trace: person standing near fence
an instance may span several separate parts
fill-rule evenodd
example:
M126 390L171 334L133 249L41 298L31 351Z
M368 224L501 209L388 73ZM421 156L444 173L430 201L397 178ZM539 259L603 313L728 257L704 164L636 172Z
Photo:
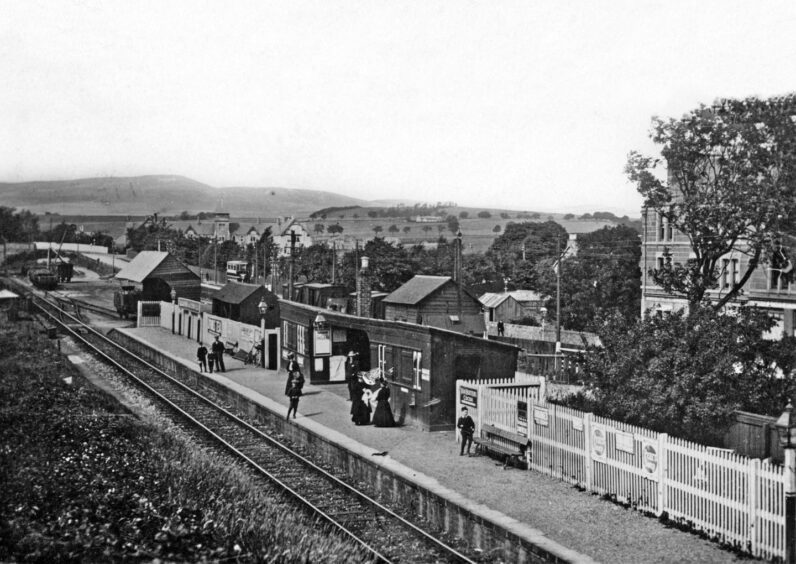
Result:
M461 416L457 422L457 427L460 431L461 435L461 443L460 456L463 456L466 448L468 456L470 455L470 449L471 449L475 426L473 419L469 416L467 407L461 407Z

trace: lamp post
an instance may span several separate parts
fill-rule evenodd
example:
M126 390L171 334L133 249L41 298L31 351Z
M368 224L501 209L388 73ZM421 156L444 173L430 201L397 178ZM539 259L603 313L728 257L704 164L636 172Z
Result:
M170 294L173 306L172 311L172 333L175 334L175 319L177 299L177 294L176 289L172 288Z
M796 418L793 413L793 405L790 399L785 409L775 424L785 456L785 482L784 486L785 500L785 564L796 564Z
M262 337L261 342L261 367L265 369L265 320L266 314L268 310L268 305L263 297L261 299L257 306L260 313L261 319L261 333Z

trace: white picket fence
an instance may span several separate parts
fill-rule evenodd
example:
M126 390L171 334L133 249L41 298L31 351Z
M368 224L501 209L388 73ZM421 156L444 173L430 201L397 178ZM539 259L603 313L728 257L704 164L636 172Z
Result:
M490 424L528 437L532 445L528 468L582 487L587 491L605 495L659 517L663 515L704 532L717 541L735 546L763 558L785 558L785 476L783 466L741 456L722 449L712 448L546 402L540 396L538 386L513 380L498 381L457 381L457 408L466 405L474 416L477 436L483 425Z

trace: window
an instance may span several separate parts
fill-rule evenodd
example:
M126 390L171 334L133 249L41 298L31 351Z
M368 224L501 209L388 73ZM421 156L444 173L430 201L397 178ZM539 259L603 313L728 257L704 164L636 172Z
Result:
M302 354L306 354L306 347L305 343L306 339L306 327L302 326L298 326L297 331L296 350Z
M421 384L422 372L421 368L422 354L420 351L413 351L413 387L417 389L421 389Z
M379 376L384 377L386 370L386 349L387 349L386 345L381 345L381 343L378 347L378 364Z
M296 329L296 325L287 321L283 321L283 334L284 342L287 349L296 350L296 338L297 334Z
M656 216L657 226L657 241L669 241L673 240L673 227L668 218L665 217L661 212L657 212Z
M723 259L722 262L721 289L729 290L740 281L740 274L739 259Z

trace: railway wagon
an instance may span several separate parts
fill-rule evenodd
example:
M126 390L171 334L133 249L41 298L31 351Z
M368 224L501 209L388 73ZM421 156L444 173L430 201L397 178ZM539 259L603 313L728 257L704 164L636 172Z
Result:
M37 268L32 268L28 270L28 277L35 287L48 291L57 288L59 280L58 276L46 268L39 267Z

